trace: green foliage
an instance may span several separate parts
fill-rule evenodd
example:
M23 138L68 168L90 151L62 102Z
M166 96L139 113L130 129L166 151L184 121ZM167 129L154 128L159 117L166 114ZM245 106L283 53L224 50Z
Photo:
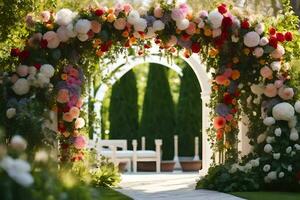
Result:
M202 105L200 93L201 89L197 78L191 67L186 64L183 70L183 75L181 79L180 92L179 101L178 101L176 118L176 132L179 136L179 148L180 146L179 154L182 156L193 156L194 154L194 139L195 136L200 136L200 132L202 128L202 108L201 110ZM202 149L201 145L199 150ZM200 145L202 144L200 141Z
M148 75L147 86L144 99L143 110L139 132L139 136L146 136L146 145L147 149L155 149L154 140L159 138L163 139L163 159L173 159L173 137L175 129L175 113L173 100L171 95L169 83L167 77L167 69L159 64L155 64L151 63Z
M134 73L131 69L130 71L126 73L123 77L114 84L112 88L112 93L110 101L109 113L110 127L110 139L126 139L128 140L137 139L138 123L138 102L137 83L136 78Z

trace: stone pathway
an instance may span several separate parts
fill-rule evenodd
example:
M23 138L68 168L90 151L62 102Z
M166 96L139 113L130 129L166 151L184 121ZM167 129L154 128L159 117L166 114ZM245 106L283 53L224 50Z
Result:
M243 199L227 194L213 191L205 190L194 190L196 181L200 176L196 173L163 173L159 174L151 173L140 173L136 174L122 174L122 181L120 185L120 189L116 190L136 200L241 200Z

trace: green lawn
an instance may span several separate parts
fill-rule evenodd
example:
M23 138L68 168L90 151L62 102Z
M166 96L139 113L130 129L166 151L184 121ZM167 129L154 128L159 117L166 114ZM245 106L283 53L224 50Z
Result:
M300 200L300 193L296 193L280 192L235 192L230 194L249 200Z
M100 189L99 187L100 193L100 200L132 200L132 199L114 190L110 188L106 188L102 187Z

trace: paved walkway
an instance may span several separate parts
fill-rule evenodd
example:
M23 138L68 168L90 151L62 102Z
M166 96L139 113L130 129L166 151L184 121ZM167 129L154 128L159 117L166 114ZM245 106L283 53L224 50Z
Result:
M140 173L136 174L126 174L122 175L122 181L120 185L121 189L116 190L136 200L241 200L243 199L227 194L213 191L205 190L194 190L196 181L200 176L196 173L163 173L159 174L149 173Z

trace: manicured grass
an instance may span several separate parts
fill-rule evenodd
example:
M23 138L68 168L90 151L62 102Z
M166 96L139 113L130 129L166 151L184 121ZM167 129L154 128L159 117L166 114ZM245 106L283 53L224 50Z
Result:
M280 192L235 192L230 194L249 200L300 200L300 193L296 193Z
M132 200L131 198L124 195L110 188L108 188L100 187L99 189L100 195L100 199L103 200Z

